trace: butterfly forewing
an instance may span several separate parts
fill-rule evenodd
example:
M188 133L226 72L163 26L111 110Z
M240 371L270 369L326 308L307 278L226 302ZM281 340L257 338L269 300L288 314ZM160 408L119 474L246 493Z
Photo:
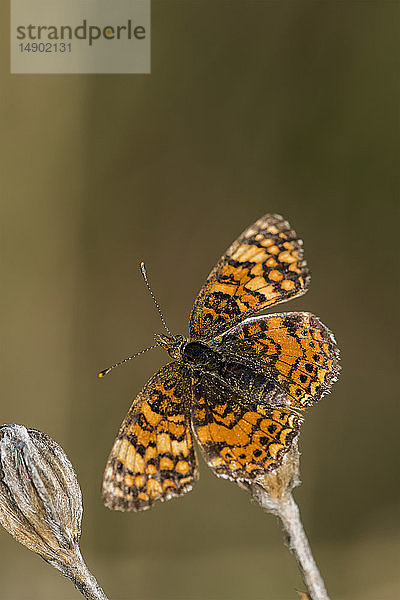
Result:
M303 257L303 247L295 232L281 216L267 214L243 232L241 236L233 243L212 271L194 303L189 324L190 336L194 339L209 339L219 332L259 310L300 295L307 291L309 280L309 272Z
M140 510L148 508L156 500L166 500L183 494L191 490L198 476L197 465L190 428L190 415L191 382L182 366L176 361L165 366L153 376L136 398L123 422L107 463L103 483L103 502L110 508L118 510Z

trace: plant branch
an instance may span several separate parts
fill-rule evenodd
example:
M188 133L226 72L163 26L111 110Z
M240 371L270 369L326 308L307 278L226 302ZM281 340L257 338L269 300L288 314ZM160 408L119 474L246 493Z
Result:
M69 578L74 585L87 600L109 600L95 578L87 567L81 556L79 555L74 565L68 567L64 564L59 566L55 565L65 577Z
M301 521L299 509L290 491L284 498L278 499L271 498L266 490L258 485L258 490L253 492L253 496L259 503L262 507L280 518L285 533L287 537L288 545L295 557L308 592L312 600L330 600L320 573L312 554L310 546Z
M325 585L312 554L310 546L302 524L299 509L292 495L293 488L300 484L299 469L299 453L297 444L294 444L291 450L285 457L280 467L274 471L266 475L260 480L250 486L251 495L264 509L278 517L281 521L287 540L288 547L294 555L311 600L330 600Z

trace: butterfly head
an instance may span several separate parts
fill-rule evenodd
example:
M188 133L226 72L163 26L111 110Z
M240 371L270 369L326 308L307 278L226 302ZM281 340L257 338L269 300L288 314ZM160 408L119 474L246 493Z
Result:
M171 336L164 334L156 334L155 337L157 344L165 348L172 359L179 360L182 356L183 348L187 341L182 335Z

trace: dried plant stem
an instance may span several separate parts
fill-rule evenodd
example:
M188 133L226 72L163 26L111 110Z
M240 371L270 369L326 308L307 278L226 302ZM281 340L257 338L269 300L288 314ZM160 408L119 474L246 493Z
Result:
M288 545L295 557L311 600L330 600L325 587L324 582L313 557L310 546L301 521L299 509L290 491L288 491L280 497L273 497L265 490L263 486L255 485L252 490L254 499L265 509L270 512L279 517L282 523L284 531L287 537Z
M70 579L75 586L87 600L109 600L95 578L88 569L82 557L80 555L73 566L56 566L61 571L63 575Z

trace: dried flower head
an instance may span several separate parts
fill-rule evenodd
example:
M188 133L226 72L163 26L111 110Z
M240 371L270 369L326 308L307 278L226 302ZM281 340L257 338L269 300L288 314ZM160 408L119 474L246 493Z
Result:
M296 486L300 486L300 453L298 449L298 440L296 439L288 453L284 457L282 463L278 468L263 475L255 479L254 483L247 487L255 500L264 508L272 513L276 513L275 507L286 500Z
M82 513L82 497L80 487L72 465L61 447L49 436L39 431L14 424L0 426L0 523L16 540L38 554L72 580L75 586L88 598L105 599L104 593L88 570L82 558L79 547Z

